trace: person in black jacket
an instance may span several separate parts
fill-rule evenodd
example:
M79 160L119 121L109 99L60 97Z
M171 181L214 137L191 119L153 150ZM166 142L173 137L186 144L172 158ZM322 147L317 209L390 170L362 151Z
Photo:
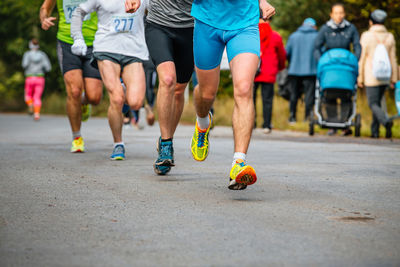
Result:
M319 59L323 52L333 48L341 48L345 49L350 50L352 44L354 53L359 60L361 53L361 49L359 33L354 25L345 19L345 12L343 4L338 3L333 5L331 11L330 15L331 19L327 23L321 27L315 42L315 49L314 54L316 59Z
M318 33L315 43L314 57L318 60L324 52L334 48L341 48L349 50L353 49L355 56L360 60L361 53L361 49L359 33L354 25L345 19L345 12L344 5L340 3L337 3L332 6L330 15L331 19L324 25L323 25ZM333 95L331 97L327 96L326 102L331 105L327 108L328 117L338 117L337 110L335 104L337 101L337 97ZM352 101L342 97L341 114L342 117L349 112L351 102ZM351 135L352 131L348 128L343 131L343 135ZM327 134L332 135L336 134L336 130L330 130Z

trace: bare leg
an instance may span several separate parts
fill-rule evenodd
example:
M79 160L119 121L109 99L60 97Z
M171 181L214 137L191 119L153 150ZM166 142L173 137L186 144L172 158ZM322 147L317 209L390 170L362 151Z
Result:
M184 95L184 91L186 87L187 83L181 84L182 83L177 83L175 87L174 100L173 107L174 105L174 114L173 116L174 120L172 126L172 135L174 135L176 129L179 123L184 107L184 100L185 102Z
M175 64L171 61L167 61L169 62L164 62L157 66L157 72L159 76L159 85L157 97L157 104L158 116L161 134L161 139L168 139L173 137L175 119L174 119L175 110L174 99L176 83L176 77Z
M201 117L203 118L207 116L212 106L216 96L218 89L219 82L220 76L220 71L219 67L211 70L201 70L196 67L196 72L199 84L195 87L194 94L194 102L197 116Z
M124 93L123 88L120 81L120 74L121 70L120 65L108 60L99 60L98 64L101 76L109 95L110 101L108 112L108 118L113 137L115 143L122 142L122 127L123 123L122 112L122 107L125 101L125 97Z
M254 124L254 113L253 90L253 83L258 64L258 58L255 54L247 53L236 55L230 63L234 89L234 97L235 103L232 120L233 126L235 148L235 152L240 152L246 154L247 152Z
M138 110L142 107L144 100L146 88L145 79L145 75L142 63L133 63L124 67L122 74L122 78L126 86L126 96L127 102L131 109Z
M81 125L81 97L82 91L84 87L84 82L82 76L82 71L78 69L69 71L64 74L64 79L66 87L67 95L67 113L71 127L72 131L76 132L80 131Z
M98 105L100 102L102 98L103 89L102 82L101 80L94 78L84 78L85 93L85 97L83 103L83 104L87 104Z

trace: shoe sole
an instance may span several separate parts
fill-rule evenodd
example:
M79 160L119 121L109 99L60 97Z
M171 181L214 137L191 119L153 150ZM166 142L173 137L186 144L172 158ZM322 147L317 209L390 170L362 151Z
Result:
M76 150L71 150L71 153L84 153L84 150L78 149Z
M110 158L111 160L116 161L120 161L125 160L125 158L120 156L118 157Z
M161 175L166 175L171 170L171 166L160 165L156 165L155 162L153 165L154 171L156 174ZM170 167L164 172L162 171L157 168L158 167Z
M247 188L247 185L243 184L236 183L236 182L237 181L231 180L229 186L227 187L231 190L243 190Z
M254 169L250 166L245 166L247 167L240 172L239 172L235 180L237 184L250 185L254 184L257 180L257 177Z

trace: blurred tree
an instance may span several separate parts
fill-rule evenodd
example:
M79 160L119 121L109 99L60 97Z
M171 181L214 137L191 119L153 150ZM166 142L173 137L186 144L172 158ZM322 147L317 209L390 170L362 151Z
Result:
M24 106L23 91L24 93L24 80L23 71L21 64L23 53L28 50L28 43L31 38L35 37L39 39L41 49L48 55L52 64L52 71L46 75L46 82L45 95L55 91L64 92L63 87L63 82L58 64L56 52L56 34L58 28L54 27L47 32L41 30L39 19L39 10L43 0L2 0L0 3L0 16L1 20L0 27L0 40L2 40L2 46L0 52L0 110L11 109L19 109Z

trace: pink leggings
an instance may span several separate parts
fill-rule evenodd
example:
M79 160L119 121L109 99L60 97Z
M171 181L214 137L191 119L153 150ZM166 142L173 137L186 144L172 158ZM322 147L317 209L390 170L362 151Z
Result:
M45 82L45 78L43 77L35 77L31 76L33 77L27 77L25 81L25 102L29 105L33 103L34 108L35 107L39 107L42 105L41 98L42 94L44 90Z

